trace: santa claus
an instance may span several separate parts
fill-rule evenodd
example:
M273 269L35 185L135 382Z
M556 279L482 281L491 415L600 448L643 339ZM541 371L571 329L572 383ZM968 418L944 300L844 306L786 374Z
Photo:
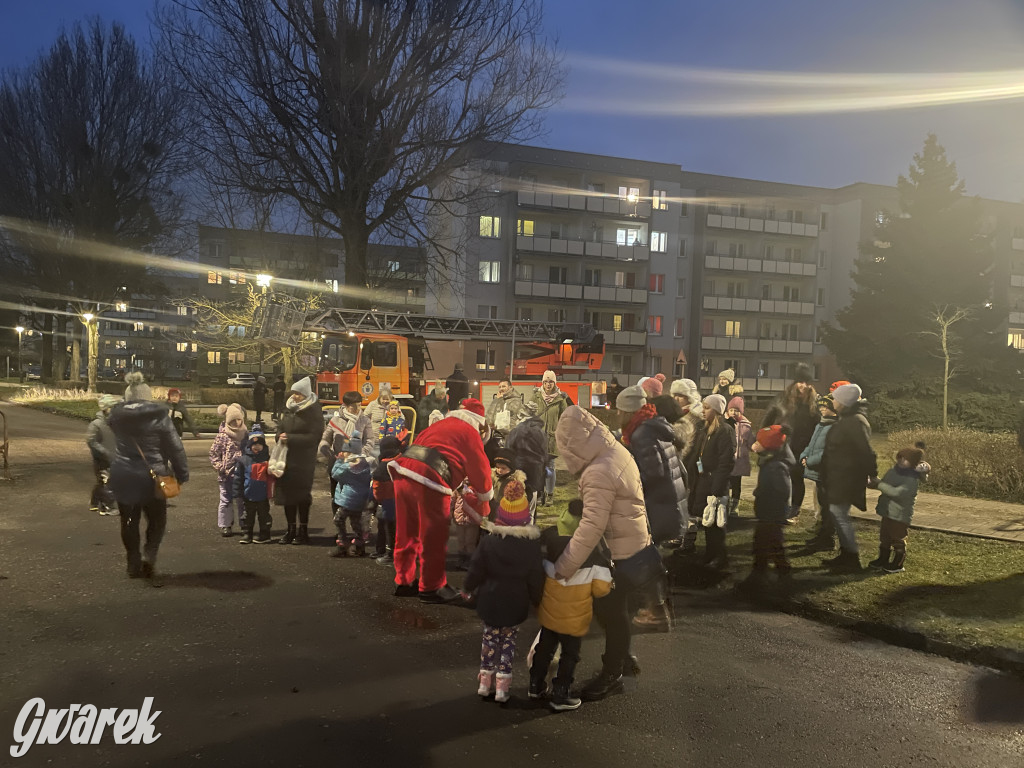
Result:
M394 553L396 596L418 596L423 602L448 603L461 601L459 593L447 585L445 569L446 548L449 535L450 505L452 494L460 487L465 504L485 517L488 511L486 503L493 495L490 467L483 446L489 436L483 404L477 399L462 400L462 408L451 412L443 419L419 433L405 453L392 460L389 467L393 479L396 511L396 539ZM418 565L420 573L418 583L415 577Z

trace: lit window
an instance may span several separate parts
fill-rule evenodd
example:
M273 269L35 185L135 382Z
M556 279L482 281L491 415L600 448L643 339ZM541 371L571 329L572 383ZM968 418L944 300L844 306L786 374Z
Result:
M612 319L612 327L613 331L621 331L623 324L623 315L619 314L613 314Z
M189 313L189 308L184 306L177 306L177 314L180 316L187 316Z
M221 353L218 351L208 351L207 355L208 363L211 364L219 364L221 361Z
M740 321L735 321L727 320L725 323L725 334L727 337L738 338L740 335Z
M639 188L623 186L618 186L618 196L623 199L626 199L631 201L636 200L639 196L640 192Z
M661 232L655 231L651 233L651 251L657 253L667 253L667 232Z
M197 352L197 343L193 342L191 345L191 350L192 354Z
M534 237L534 221L530 220L519 219L517 225L517 233L520 235L530 237Z
M664 283L665 275L661 274L653 274L649 276L649 291L652 293L660 294L664 293Z
M115 343L115 349L127 349L127 344L126 340L116 340Z
M616 235L616 244L622 246L632 246L638 242L640 234L640 230L636 228L617 228Z
M208 271L208 284L222 284L222 273L215 271Z
M649 333L653 335L662 335L662 328L663 316L652 315L648 317L648 321L647 325Z
M480 237L489 238L500 238L500 217L492 216L479 216L479 233Z
M652 190L652 198L653 208L656 210L667 210L667 192L664 190L656 190Z
M479 264L479 282L484 283L498 283L500 280L500 271L501 263L498 261L481 261Z
M392 273L400 271L400 263L397 261L387 261L387 271Z
M144 329L144 324L141 322L136 322L134 325L134 330L137 331L143 331Z
M115 305L116 312L124 313L128 311L128 307L127 303L120 302Z
M188 352L188 342L179 342L175 345L178 352Z

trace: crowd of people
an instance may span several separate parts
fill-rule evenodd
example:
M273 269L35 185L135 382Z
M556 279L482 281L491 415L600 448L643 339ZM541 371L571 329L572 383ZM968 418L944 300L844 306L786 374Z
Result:
M745 416L744 393L731 370L721 372L715 392L702 396L693 380L651 376L615 392L616 430L565 397L552 370L526 395L505 378L488 404L438 385L418 403L415 435L386 383L365 408L358 392L343 393L338 409L325 415L308 378L294 382L283 401L272 448L262 422L247 423L247 411L237 402L220 406L221 423L208 455L219 484L217 528L230 538L237 517L242 545L273 542L271 504L283 508L286 530L279 544L307 545L318 458L325 465L336 535L331 557L358 558L370 554L393 575L393 594L427 603L472 605L484 623L477 693L503 703L509 696L519 628L534 605L542 628L530 647L528 697L546 698L554 710L569 710L623 689L622 676L639 670L630 642L634 628L668 632L673 622L670 579L682 563L720 572L729 567L727 536L738 514L742 484L755 462L753 569L741 588L766 589L772 563L782 587L791 579L783 532L802 512L805 478L815 483L819 527L804 549L839 553L821 564L837 573L862 570L850 509L866 510L866 488L879 489L880 555L868 565L893 574L905 569L907 533L919 483L929 470L921 445L900 449L893 468L879 480L863 393L858 385L840 380L819 396L802 367L784 392L766 409L757 430ZM124 400L104 395L88 436L96 477L91 506L104 514L119 510L129 578L156 578L156 559L166 522L168 487L187 482L190 474L180 437L185 427L195 432L179 393L172 390L166 403L155 402L140 373L129 374ZM593 616L606 636L599 674L573 695L574 672ZM537 524L538 507L554 502L556 456L577 479L577 494L553 524L541 531ZM458 569L467 572L460 590L448 584L447 557L452 521L456 531ZM546 680L556 651L561 655L551 687ZM140 518L147 517L145 544L140 546Z

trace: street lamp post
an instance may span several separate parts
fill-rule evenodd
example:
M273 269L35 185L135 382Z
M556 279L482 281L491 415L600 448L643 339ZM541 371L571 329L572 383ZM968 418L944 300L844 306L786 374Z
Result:
M86 326L88 339L87 350L88 361L87 366L87 386L89 392L96 392L97 368L98 340L98 318L93 313L87 312L82 314L82 318Z
M273 276L261 273L256 276L257 285L262 289L263 298L261 303L261 307L264 318L267 310L266 303L266 298L267 290L273 280ZM261 339L258 350L259 360L259 375L262 376L264 372L264 348L261 335Z
M22 362L22 336L25 330L25 327L18 325L15 330L18 332L18 361L19 383L24 383L24 372Z

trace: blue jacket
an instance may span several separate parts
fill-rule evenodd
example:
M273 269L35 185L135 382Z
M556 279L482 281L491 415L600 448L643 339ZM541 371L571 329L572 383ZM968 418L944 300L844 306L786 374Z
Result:
M236 462L233 478L234 497L255 502L269 500L269 485L270 477L268 470L269 450L263 437L250 436L243 447L240 455ZM252 444L258 442L264 447L257 458L252 451Z
M792 491L791 473L795 465L795 459L789 445L785 444L781 449L774 452L764 452L760 454L758 480L754 493L754 510L756 518L760 521L775 522L781 523L786 519Z
M913 468L902 468L894 465L885 475L877 486L880 493L877 503L876 510L877 514L908 525L911 523L921 475Z
M359 462L354 465L346 461L337 461L331 471L331 477L338 481L334 494L334 500L337 505L346 510L361 510L366 506L371 494L371 480L372 474L370 466L365 457L361 457Z
M118 503L126 505L142 504L154 498L154 482L151 471L159 475L173 474L181 484L188 481L189 475L187 459L180 439L174 429L165 406L160 403L149 401L134 401L115 404L107 420L114 437L115 448L110 470L109 485Z
M797 459L806 461L806 466L804 474L805 478L816 482L820 481L819 468L823 459L827 433L835 423L834 419L820 421L816 427L807 446Z

